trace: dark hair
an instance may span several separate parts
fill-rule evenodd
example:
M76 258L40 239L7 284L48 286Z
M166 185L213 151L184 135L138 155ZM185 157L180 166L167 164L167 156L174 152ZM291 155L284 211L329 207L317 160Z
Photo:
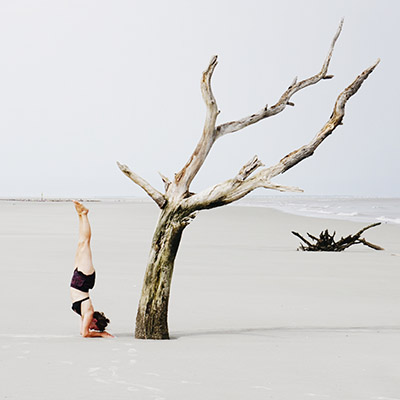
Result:
M96 325L99 331L103 332L107 326L110 321L105 315L103 312L95 311L93 315L93 318L97 320Z

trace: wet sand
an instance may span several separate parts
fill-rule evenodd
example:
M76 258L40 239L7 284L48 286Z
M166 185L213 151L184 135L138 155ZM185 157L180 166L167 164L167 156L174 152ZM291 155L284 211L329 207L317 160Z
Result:
M77 237L77 218L72 203L10 202L0 201L0 300L1 304L0 343L0 399L86 399L90 398L147 399L328 399L400 399L400 364L397 359L400 328L400 226L384 224L365 233L366 239L385 248L381 253L363 246L354 246L342 253L309 253L296 251L300 241L291 234L292 230L317 234L323 229L336 230L338 236L354 233L367 224L294 216L269 209L232 206L200 213L185 232L176 262L171 294L169 324L172 341L140 341L133 338L135 315L152 234L158 215L158 208L151 203L110 202L88 203L93 234L92 244L97 277L96 285L91 295L95 308L105 312L111 320L110 331L116 339L84 339L79 336L79 318L70 310L69 287Z

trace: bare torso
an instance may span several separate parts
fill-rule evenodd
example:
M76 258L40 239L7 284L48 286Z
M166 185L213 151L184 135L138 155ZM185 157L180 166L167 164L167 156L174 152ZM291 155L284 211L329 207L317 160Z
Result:
M72 301L72 303L83 299L87 297L91 297L89 296L89 292L83 292L77 289L70 287L71 303Z

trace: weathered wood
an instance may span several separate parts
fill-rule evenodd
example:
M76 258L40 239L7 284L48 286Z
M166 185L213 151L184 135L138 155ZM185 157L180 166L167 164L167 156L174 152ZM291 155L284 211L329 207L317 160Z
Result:
M216 140L227 134L235 132L269 117L276 115L295 103L290 100L294 94L309 86L333 77L327 73L336 42L342 30L342 20L331 43L328 54L320 71L316 75L298 82L296 77L274 106L265 105L262 110L247 117L215 126L219 112L211 86L211 80L217 64L217 56L212 57L207 68L202 74L201 85L202 96L206 106L206 117L201 138L189 159L172 181L160 174L165 186L165 194L160 193L146 181L130 170L126 165L118 164L122 172L138 185L154 200L161 210L160 217L153 238L136 319L136 337L147 339L165 339L169 338L167 317L171 283L175 259L183 231L199 210L215 208L231 203L242 198L257 188L265 188L282 191L298 192L303 190L296 187L286 186L271 182L273 178L283 173L314 153L315 149L342 123L346 101L356 93L362 84L376 67L377 63L366 70L347 88L339 95L330 119L312 141L308 144L282 158L276 165L266 168L256 155L243 166L233 178L196 193L190 192L190 185L204 163ZM330 240L328 232L324 240Z
M206 105L206 117L202 136L192 155L189 160L181 170L175 176L175 193L174 197L183 195L189 191L189 186L197 174L207 157L216 139L215 130L216 119L219 113L216 101L211 88L211 79L217 63L217 56L214 56L210 61L208 68L203 73L201 83L201 90L204 101Z
M315 84L322 80L328 78L329 79L333 77L332 75L327 75L328 69L336 42L342 30L344 20L342 20L333 39L327 56L319 73L311 77L298 82L297 81L297 76L292 83L282 95L276 104L270 107L266 106L260 111L242 119L222 124L216 128L218 137L238 131L248 126L256 123L264 119L278 114L284 110L287 105L294 105L289 101L293 95L299 91L307 87Z
M288 192L301 192L302 190L296 187L290 187L272 183L271 179L285 172L307 158L313 155L315 151L320 145L337 127L341 125L344 115L346 102L354 95L379 63L379 59L376 63L367 69L352 82L344 91L340 93L336 101L331 117L310 143L290 153L280 160L276 165L266 168L260 170L251 177L248 173L245 179L240 181L236 178L231 179L207 189L185 200L186 206L196 209L208 209L213 208L231 203L242 198L257 188L265 188Z
M169 337L167 317L171 282L175 259L185 224L182 220L180 213L170 207L166 207L161 213L158 224L154 233L147 267L136 319L136 328L135 337L143 339L168 339Z
M175 260L181 239L183 231L195 217L197 213L189 213L185 210L180 209L168 204L161 212L158 223L153 236L150 253L137 313L136 324L135 337L139 339L169 339L168 322L168 308L172 278Z
M160 208L164 207L166 203L166 199L163 194L158 191L154 188L145 180L135 173L130 170L126 165L121 164L117 162L119 169L129 178L135 183L143 189L156 203Z
M298 250L309 251L326 251L339 252L343 251L349 247L353 245L359 244L363 244L367 246L376 250L385 250L379 246L366 241L365 239L360 237L363 232L373 227L380 225L382 223L375 223L365 227L355 234L353 235L349 235L344 238L342 237L339 241L335 241L334 237L336 232L331 235L329 234L328 230L322 231L320 234L319 238L316 237L307 232L307 235L316 243L311 243L302 236L298 232L292 231L292 234L296 236L302 240L306 245L300 244Z

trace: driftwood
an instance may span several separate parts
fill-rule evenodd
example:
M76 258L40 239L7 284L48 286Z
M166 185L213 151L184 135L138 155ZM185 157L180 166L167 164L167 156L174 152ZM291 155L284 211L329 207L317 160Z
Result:
M356 244L362 244L367 246L375 250L384 250L383 248L377 245L371 243L360 237L363 232L373 227L380 225L382 223L374 223L362 229L354 235L349 235L344 238L342 237L339 241L335 241L334 237L336 233L335 231L331 236L327 230L323 231L320 234L319 238L307 233L308 237L316 243L312 243L306 239L297 232L292 231L292 234L300 238L306 245L300 244L298 250L309 251L325 251L338 252L343 251L349 247Z
M294 106L293 99L295 94L332 77L328 70L336 42L342 30L342 21L330 45L328 53L320 70L314 75L302 80L294 79L275 104L263 106L260 111L239 119L218 124L216 119L221 114L211 86L211 79L217 64L217 56L212 57L201 78L201 90L206 109L206 115L203 129L199 142L186 163L172 179L160 174L164 185L164 192L160 192L126 165L117 163L122 172L149 195L161 210L158 222L153 237L136 318L136 326L135 337L146 339L169 339L167 316L171 284L175 260L184 229L196 216L199 211L227 205L240 199L259 188L297 192L302 190L296 187L281 185L273 180L312 155L326 138L342 125L347 102L360 88L378 64L379 60L362 72L338 95L331 114L324 125L309 142L289 153L278 161L267 167L255 156L239 169L230 179L195 193L191 189L191 184L206 160L216 141L263 120L281 113L289 106ZM179 142L175 146L179 152Z

